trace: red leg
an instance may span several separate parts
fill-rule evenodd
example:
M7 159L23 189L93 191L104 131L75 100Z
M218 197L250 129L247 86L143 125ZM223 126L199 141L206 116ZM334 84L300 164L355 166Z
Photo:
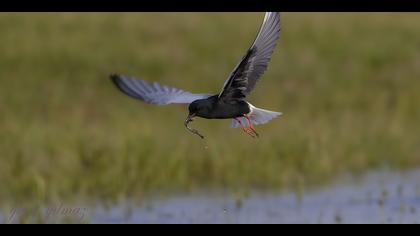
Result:
M248 115L244 115L244 117L248 120L249 126L249 127L256 136L259 137L259 135L256 131Z
M234 118L241 126L243 131L252 137L255 138L254 133L248 128L244 126L240 120L241 119L235 118Z

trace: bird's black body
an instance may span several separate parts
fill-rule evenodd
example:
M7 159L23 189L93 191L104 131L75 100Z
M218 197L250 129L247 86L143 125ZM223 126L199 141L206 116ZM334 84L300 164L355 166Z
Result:
M250 113L250 108L248 103L242 100L240 101L236 101L232 103L226 103L225 101L218 98L217 94L206 99L202 99L194 101L189 105L189 109L190 115L192 115L208 119L228 119L240 117L244 116L246 114Z
M245 99L254 89L258 81L266 70L279 37L280 27L280 14L277 12L266 12L264 19L257 36L253 43L231 73L225 83L221 92L217 95L211 94L196 94L172 87L162 85L156 82L151 82L114 74L110 78L116 86L127 95L133 98L152 104L163 105L175 103L185 104L189 104L189 114L184 124L187 129L203 138L203 136L196 130L190 128L188 124L193 121L193 117L200 117L208 119L232 119L231 128L242 127L244 131L254 137L258 135L253 126L254 125L263 124L282 114L258 108L249 104Z

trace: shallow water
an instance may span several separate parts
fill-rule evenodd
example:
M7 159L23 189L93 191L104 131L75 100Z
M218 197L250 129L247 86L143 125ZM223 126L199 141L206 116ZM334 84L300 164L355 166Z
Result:
M223 195L211 196L203 194L198 196L180 196L164 200L157 200L149 202L146 206L127 211L127 207L122 206L113 208L108 211L99 208L92 216L91 222L96 223L383 223L420 223L420 170L402 174L383 171L369 174L361 179L350 179L342 180L335 184L305 193L301 198L292 193L276 194L268 194L254 193L240 200L236 199L230 195Z
M403 173L385 171L373 172L361 178L345 178L329 186L314 189L306 192L300 197L293 193L266 193L256 192L241 198L235 197L231 194L210 194L206 193L171 197L163 199L153 199L148 201L140 207L128 203L113 207L107 210L102 207L91 207L77 208L65 206L57 206L46 209L43 222L50 223L65 221L75 223L81 222L100 223L235 223L372 223L420 223L420 170ZM10 214L0 216L0 222L7 222L7 218L11 218L12 223L18 222L18 212L14 218Z

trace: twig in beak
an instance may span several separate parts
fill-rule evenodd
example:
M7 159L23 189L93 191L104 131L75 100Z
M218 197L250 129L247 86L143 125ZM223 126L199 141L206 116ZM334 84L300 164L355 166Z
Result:
M188 115L188 117L184 123L184 125L187 129L188 130L192 133L197 135L202 139L204 139L204 136L200 134L197 130L189 127L188 124L193 121L192 117L194 117L190 115L189 117Z

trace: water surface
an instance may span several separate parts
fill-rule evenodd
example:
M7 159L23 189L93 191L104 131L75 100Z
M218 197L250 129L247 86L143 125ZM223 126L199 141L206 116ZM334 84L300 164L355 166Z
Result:
M239 223L370 223L420 223L420 171L413 171L405 173L400 173L384 171L370 173L363 178L347 178L332 185L309 191L299 197L294 193L253 193L246 197L240 199L230 194L201 194L178 196L166 199L151 200L141 207L132 208L129 204L112 208L108 210L99 207L91 216L91 223Z

